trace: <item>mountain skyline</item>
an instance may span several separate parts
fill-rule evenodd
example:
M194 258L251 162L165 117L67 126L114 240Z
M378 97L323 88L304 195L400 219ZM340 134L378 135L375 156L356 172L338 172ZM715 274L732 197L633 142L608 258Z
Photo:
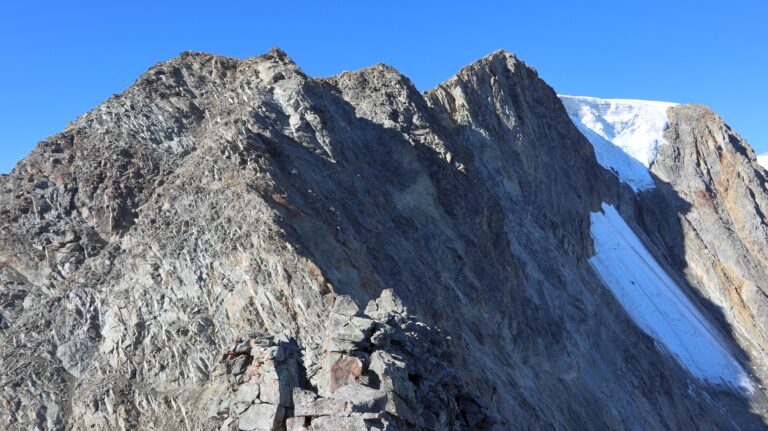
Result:
M6 41L0 84L0 430L373 431L650 430L768 431L768 110L767 1L524 2L349 2L344 0L273 2L189 0L67 3L47 1L8 3L0 14L0 39Z
M164 2L160 5L142 0L125 5L88 1L70 5L50 1L9 4L0 15L0 38L7 41L8 67L0 69L0 90L4 103L0 105L0 172L6 172L38 142L61 130L69 122L130 85L147 67L189 50L215 53L243 59L263 53L275 45L287 51L311 76L330 76L345 70L358 70L383 61L410 77L420 91L429 90L463 66L499 48L507 49L537 68L542 77L561 94L704 104L717 112L760 153L768 152L768 132L763 125L768 114L762 101L768 99L768 60L761 50L768 36L762 17L768 16L768 4L759 1L672 3L653 0L640 3L620 3L605 1L550 4L541 2L486 2L471 5L428 1L399 6L298 1L289 5L236 1L217 9L204 1ZM729 31L710 31L727 27Z
M10 175L0 176L0 327L0 425L7 429L156 429L292 431L348 429L358 431L564 429L766 429L767 330L763 324L768 303L768 244L766 171L757 165L754 152L717 114L704 106L559 96L527 63L501 49L464 66L458 73L424 94L396 69L382 64L321 79L308 75L284 51L273 49L245 60L191 51L152 67L131 85L37 146ZM604 146L613 145L638 164L629 164Z

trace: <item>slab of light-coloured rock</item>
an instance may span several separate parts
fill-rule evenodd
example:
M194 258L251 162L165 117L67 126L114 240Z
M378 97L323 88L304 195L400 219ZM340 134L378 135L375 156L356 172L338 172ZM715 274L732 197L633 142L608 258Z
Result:
M280 429L284 419L284 414L283 407L270 404L253 404L239 417L238 428L244 431L276 431Z
M370 425L363 419L359 417L339 417L321 416L312 420L311 427L313 431L368 431L376 428Z

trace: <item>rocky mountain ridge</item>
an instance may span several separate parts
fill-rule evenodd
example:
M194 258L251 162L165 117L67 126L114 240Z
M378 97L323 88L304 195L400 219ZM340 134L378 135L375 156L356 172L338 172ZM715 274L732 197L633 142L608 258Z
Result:
M42 143L8 175L0 177L0 362L0 419L6 429L755 429L764 427L763 275L766 270L765 177L750 148L715 115L702 107L683 105L669 109L669 127L651 171L656 188L637 193L596 161L594 149L571 121L556 93L516 56L500 50L468 66L434 89L422 94L400 73L384 64L323 79L306 76L283 51L243 60L191 52L153 67L131 86ZM738 360L751 371L757 391L747 395L699 380L635 324L588 262L595 253L589 219L604 203L613 204L658 261L722 333Z

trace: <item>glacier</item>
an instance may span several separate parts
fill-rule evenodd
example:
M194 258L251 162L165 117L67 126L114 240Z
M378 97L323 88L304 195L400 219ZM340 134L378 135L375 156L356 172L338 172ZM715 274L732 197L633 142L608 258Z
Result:
M603 99L591 97L559 95L568 115L577 127L593 146L597 161L604 167L615 172L621 181L626 183L636 191L651 189L655 186L653 179L648 170L655 158L659 147L663 142L663 132L668 126L667 109L676 103L623 99Z
M612 205L603 203L602 210L591 214L591 233L595 248L595 255L590 259L590 263L621 305L640 328L658 342L697 378L711 384L722 385L741 392L752 393L754 389L746 372L733 355L728 345L716 329L712 327L705 317L685 295L677 284L658 263Z
M761 166L767 170L768 170L768 153L763 153L765 154L759 155L757 157L757 161Z

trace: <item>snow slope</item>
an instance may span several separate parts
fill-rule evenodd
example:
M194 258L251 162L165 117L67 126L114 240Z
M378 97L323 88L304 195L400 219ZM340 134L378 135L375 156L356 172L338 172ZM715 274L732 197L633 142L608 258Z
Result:
M601 165L616 172L620 180L628 184L636 191L653 188L654 183L648 169L655 159L659 146L663 141L663 132L668 125L666 110L675 103L618 99L602 99L586 97L559 95L572 121L593 145L597 160Z
M760 165L764 168L768 170L768 153L764 153L766 154L759 155L757 156L757 160Z
M709 323L656 261L613 206L603 203L602 212L591 213L591 234L594 240L596 255L590 259L590 263L617 299L640 328L659 342L696 377L709 383L727 386L738 390L753 392L748 375L734 357L718 332Z

